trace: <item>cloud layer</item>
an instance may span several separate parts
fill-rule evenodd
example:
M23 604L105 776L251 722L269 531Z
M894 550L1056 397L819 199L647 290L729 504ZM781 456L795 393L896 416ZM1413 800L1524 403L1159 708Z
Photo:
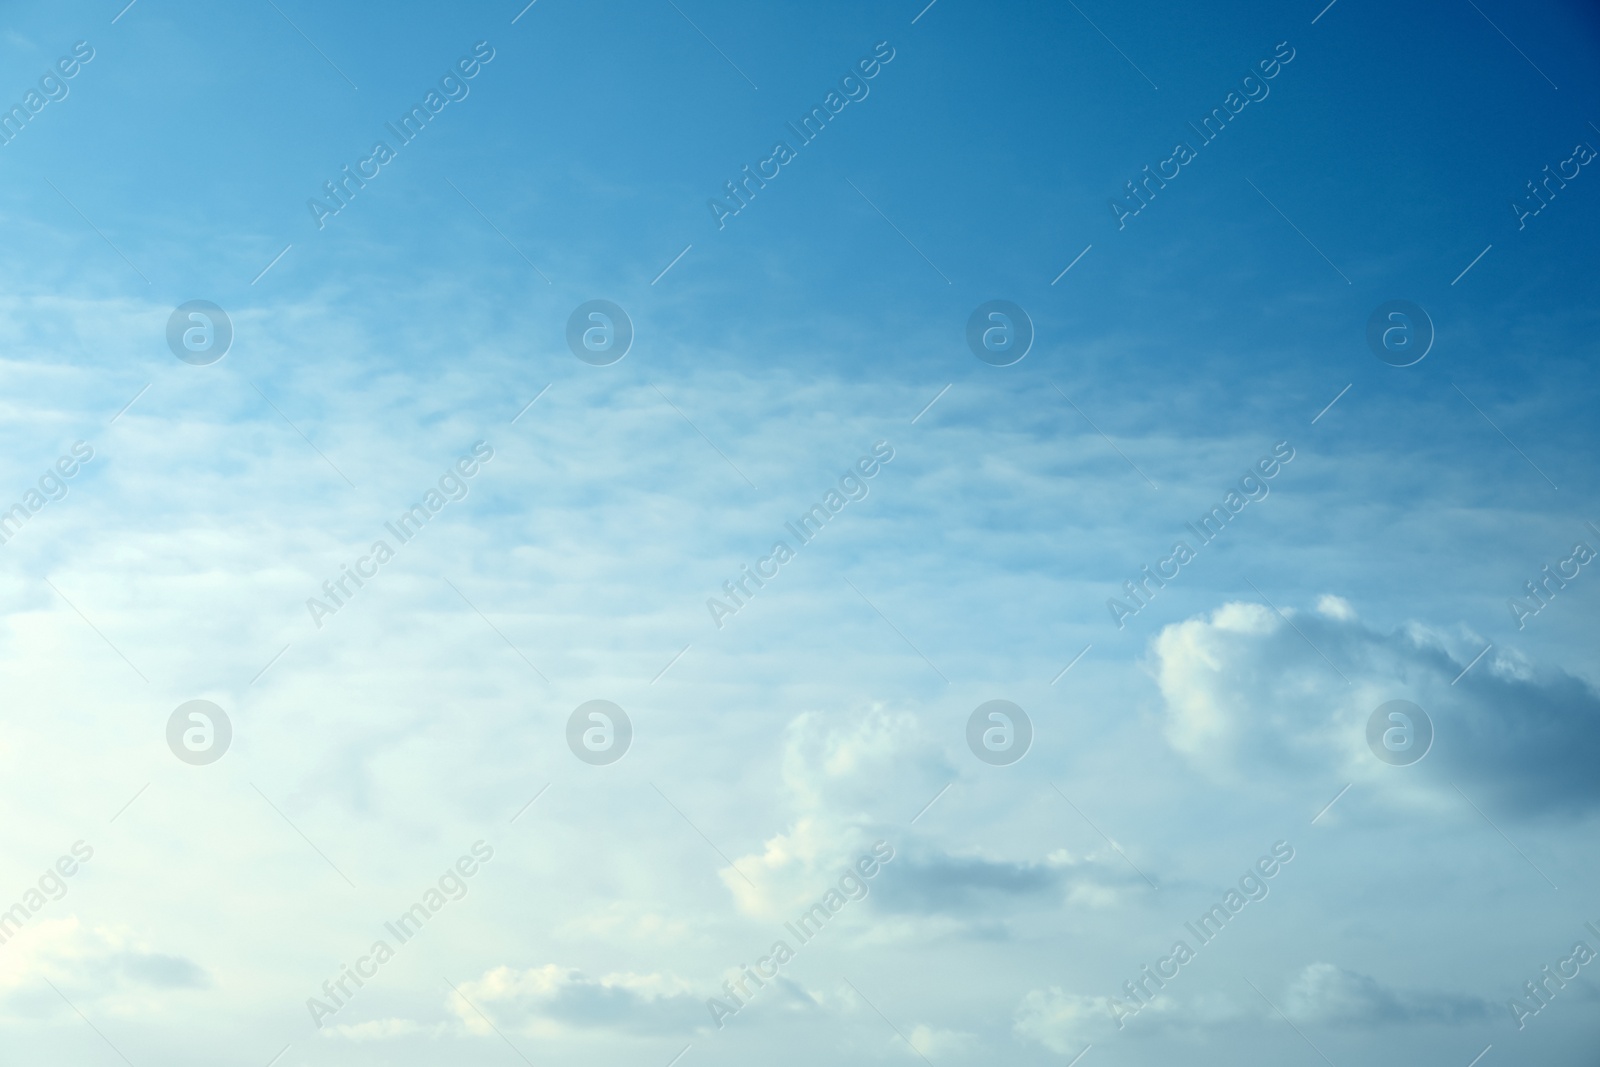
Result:
M1310 771L1331 770L1358 780L1394 785L1395 770L1374 760L1366 741L1367 720L1379 705L1393 699L1409 699L1429 713L1435 732L1434 748L1418 771L1443 770L1407 787L1447 790L1453 778L1502 809L1524 814L1592 812L1600 801L1600 693L1581 679L1554 668L1533 666L1511 653L1493 652L1467 670L1482 642L1413 623L1384 634L1359 621L1348 602L1325 596L1313 612L1287 611L1283 618L1260 603L1233 602L1203 616L1165 627L1152 643L1152 669L1163 698L1162 724L1166 740L1203 772L1232 780L1291 780Z

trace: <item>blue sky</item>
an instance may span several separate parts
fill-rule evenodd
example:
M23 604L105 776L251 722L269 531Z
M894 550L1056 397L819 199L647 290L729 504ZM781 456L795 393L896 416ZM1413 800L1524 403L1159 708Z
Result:
M1599 794L1600 678L1593 637L1600 582L1587 563L1521 625L1507 602L1585 545L1600 552L1593 410L1598 175L1597 18L1580 4L1110 6L922 3L764 10L719 3L393 5L379 15L278 0L230 8L145 0L4 8L2 103L16 104L81 41L94 53L0 152L0 507L27 511L0 559L0 904L27 919L0 947L0 1024L11 1062L369 1064L857 1062L1208 1063L1587 1063L1599 1034L1592 967L1536 1002L1524 986L1600 940ZM895 857L731 1019L708 1006L879 840ZM706 605L882 441L894 458L720 628ZM1122 627L1106 606L1276 448L1294 457ZM1135 1015L1125 990L1280 841L1294 857ZM494 854L363 986L323 992L479 841ZM990 299L1024 307L1036 336L1024 360L996 368L966 347L967 318ZM1368 316L1392 299L1422 306L1437 336L1420 363L1394 368L1367 347ZM1388 766L1366 744L1373 709L1401 698L1428 712L1434 745L1421 763ZM596 298L622 306L636 333L625 359L596 367L567 348L568 316ZM1024 708L1035 736L1021 761L994 767L967 749L968 716L995 698ZM620 704L634 728L625 757L597 767L567 748L568 716L591 699ZM168 318L191 299L225 308L235 336L222 360L191 366L167 347ZM173 709L198 698L224 709L233 741L216 762L192 766L167 746ZM479 445L493 453L407 543L385 528ZM409 145L386 130L476 48L487 60ZM383 139L396 154L321 228L306 202ZM708 202L783 139L796 155L721 228ZM809 145L788 131L867 57L892 55ZM1195 156L1121 227L1110 203L1185 140ZM395 552L329 617L306 604L383 538ZM27 495L79 441L94 452L34 511ZM1562 165L1578 168L1521 227L1513 202ZM1256 96L1206 145L1190 128L1236 91ZM79 841L93 856L38 887Z

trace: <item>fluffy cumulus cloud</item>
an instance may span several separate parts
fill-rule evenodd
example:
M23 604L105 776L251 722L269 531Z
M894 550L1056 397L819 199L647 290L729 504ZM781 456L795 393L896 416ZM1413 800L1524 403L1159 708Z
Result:
M785 831L765 840L761 852L733 859L734 868L718 872L742 913L775 921L808 907L814 898L846 872L857 855L871 851L871 826L814 816L801 816Z
M1475 997L1429 992L1395 991L1368 976L1343 969L1325 961L1307 965L1291 982L1282 1002L1284 1013L1296 1022L1321 1025L1364 1026L1382 1023L1432 1022L1457 1023L1486 1018L1490 1009L1488 1003Z
M875 807L887 784L914 790L937 787L955 776L955 770L945 753L915 715L875 703L852 715L829 715L816 712L803 713L792 720L786 729L782 780L796 807L808 811L857 812Z
M592 977L576 969L550 964L534 968L496 967L475 980L462 983L460 989L465 998L503 1025L536 1035L553 1036L574 1031L605 1031L641 1034L682 1034L704 1019L704 1004L683 980L669 975L621 973ZM490 1033L484 1020L458 996L450 1000L460 1022L470 1033Z
M910 1047L899 1045L907 1056L919 1056L929 1060L961 1057L974 1051L978 1046L977 1035L963 1031L935 1027L919 1024L912 1028L907 1038Z
M500 965L458 985L459 994L445 993L444 1018L431 1021L395 1016L325 1027L323 1036L357 1043L492 1036L495 1032L485 1015L501 1030L543 1038L628 1035L642 1037L689 1032L704 1017L704 1004L680 978L662 974L613 973L593 977L575 968L550 964L527 968Z
M938 853L908 857L903 868L903 876L891 888L886 886L883 896L885 905L897 910L939 912L966 912L992 899L1037 897L1058 901L1064 894L1064 886L1077 864L1066 850L1059 850L1036 862L1020 862L990 859L979 856Z
M993 904L1055 906L1066 900L1097 907L1117 899L1129 876L1123 869L1058 849L1042 856L1014 858L994 856L971 848L955 849L874 816L885 794L907 799L932 795L959 775L917 717L874 706L855 716L804 713L788 726L783 762L783 778L795 818L786 829L764 841L762 851L738 858L719 874L742 913L771 920L789 918L808 907L879 840L894 850L894 858L866 883L867 894L889 919L888 927L906 932L959 929L995 937L1004 931L982 916L995 914Z
M1013 1029L1020 1038L1040 1044L1054 1052L1073 1056L1104 1031L1110 1022L1109 997L1068 993L1054 986L1028 992L1016 1010Z
M37 921L19 930L0 952L0 1014L21 1019L65 1009L47 981L68 993L75 1002L93 1002L112 1014L131 1015L150 1010L156 1005L171 1005L171 993L209 988L214 984L205 970L187 957L151 951L150 947L121 931L83 925L75 916Z
M1228 603L1208 615L1167 626L1152 642L1152 669L1164 700L1163 727L1168 743L1206 773L1227 780L1291 777L1322 769L1360 780L1399 781L1371 756L1366 741L1367 720L1380 703L1405 698L1424 708L1435 726L1435 742L1428 761L1447 770L1449 779L1469 782L1500 807L1524 812L1592 809L1600 798L1600 694L1578 677L1495 651L1463 676L1462 672L1487 641L1412 624L1385 634L1363 623L1346 600L1324 596L1313 611L1278 614L1257 603ZM1446 780L1410 776L1409 786L1432 780L1430 788L1449 789Z
M1109 997L1068 992L1056 987L1032 990L1023 997L1014 1014L1013 1032L1021 1039L1071 1057L1089 1045L1120 1036L1178 1035L1188 1039L1243 1023L1271 1023L1277 1016L1254 992L1242 986L1234 991L1212 989L1188 993L1161 992L1118 1029ZM1270 998L1294 1024L1305 1026L1354 1027L1431 1024L1458 1025L1488 1019L1492 1007L1484 1000L1473 996L1430 990L1394 990L1373 978L1324 962L1314 962L1304 967Z
M1020 1039L1042 1045L1052 1051L1069 1056L1077 1055L1088 1045L1122 1034L1137 1037L1177 1031L1194 1032L1235 1023L1255 1016L1255 1007L1246 1000L1213 990L1185 996L1162 993L1139 1011L1137 1017L1117 1027L1110 996L1073 993L1054 986L1028 992L1017 1006L1013 1020L1013 1033Z
M933 793L941 777L953 771L915 716L874 704L855 714L806 712L795 717L786 728L781 775L793 819L785 829L765 840L760 852L734 859L734 869L723 869L721 877L742 913L770 920L781 920L806 908L880 838L897 852L895 876L903 876L904 833L873 814L886 788L912 796ZM869 894L890 881L880 874L868 883Z

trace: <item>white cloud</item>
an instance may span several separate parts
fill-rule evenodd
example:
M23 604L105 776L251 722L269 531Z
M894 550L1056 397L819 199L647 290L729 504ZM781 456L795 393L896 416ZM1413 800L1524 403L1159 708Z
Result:
M990 905L996 898L1051 907L1065 900L1105 908L1124 898L1129 875L1094 858L1078 857L1059 847L1039 858L1010 859L973 847L955 849L898 826L884 825L868 812L884 794L910 797L933 794L941 777L957 775L916 717L875 705L857 718L806 712L791 721L784 737L783 780L796 816L787 829L767 839L761 852L741 857L718 874L743 913L773 921L791 918L836 884L858 858L873 851L879 841L896 853L866 885L877 919L869 936L880 940L893 930L908 930L904 923L883 925L884 916L925 918L922 936L961 930L994 937L1007 929ZM852 904L852 913L867 911Z
M86 927L74 914L61 918L40 919L21 928L0 949L0 1010L15 1018L27 1018L42 1005L52 1012L58 1002L46 983L53 983L75 999L98 1004L110 1014L126 1016L175 1008L171 994L187 990L204 990L213 984L205 970L185 957L151 951L147 944L125 932L102 927Z
M1297 1022L1309 1024L1364 1026L1382 1023L1429 1022L1456 1023L1488 1017L1489 1005L1479 998L1430 992L1405 992L1392 990L1371 977L1346 970L1325 962L1316 962L1304 967L1291 982L1283 1000L1284 1013Z
M1173 747L1213 773L1239 774L1245 758L1255 764L1275 760L1309 761L1339 747L1341 720L1350 720L1357 705L1341 678L1306 649L1304 654L1290 643L1300 639L1264 605L1229 602L1206 618L1193 619L1165 627L1152 642L1156 663L1156 678L1165 701L1165 735ZM1332 712L1319 715L1312 709L1331 708Z
M978 1035L964 1031L934 1027L923 1024L917 1024L911 1030L907 1039L911 1047L904 1050L907 1055L919 1055L931 1060L962 1056L976 1049L978 1045Z
M1086 1046L1113 1029L1109 997L1066 993L1057 986L1028 992L1016 1010L1013 1029L1018 1036L1041 1044L1053 1051L1065 1055L1075 1055Z
M533 1034L552 1036L578 1030L614 1030L654 1034L682 1034L704 1020L704 1003L681 978L659 974L614 973L592 978L575 969L551 964L523 970L507 966L493 968L477 979L461 983L461 994L492 1017ZM483 1019L458 996L449 999L460 1022L472 1033L491 1033Z
M1315 614L1287 612L1287 621L1259 603L1227 603L1209 614L1165 627L1152 641L1153 671L1163 699L1163 730L1170 745L1206 774L1228 781L1294 780L1319 771L1369 783L1429 804L1449 793L1448 781L1428 774L1436 764L1501 805L1517 809L1583 809L1600 802L1600 783L1591 770L1600 759L1600 695L1581 680L1510 655L1492 654L1463 674L1485 642L1471 635L1450 635L1415 622L1386 635L1366 626L1343 599L1323 597ZM1403 698L1420 705L1432 720L1436 739L1420 774L1400 775L1373 757L1366 740L1367 721L1379 704Z
M1342 621L1350 621L1356 619L1356 613L1352 604L1345 598L1331 594L1324 594L1317 599L1316 610L1320 613L1330 618Z

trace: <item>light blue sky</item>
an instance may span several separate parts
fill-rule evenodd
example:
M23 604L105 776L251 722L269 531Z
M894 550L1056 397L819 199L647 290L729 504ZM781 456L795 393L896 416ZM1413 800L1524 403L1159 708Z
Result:
M1595 16L1576 4L1150 6L881 4L775 11L712 3L402 5L355 15L296 2L84 4L5 7L0 102L15 102L81 40L95 55L0 153L0 509L18 501L80 439L95 456L0 549L0 911L81 839L94 854L0 951L0 1027L10 1063L406 1064L848 1062L1068 1064L1271 1061L1396 1064L1587 1063L1600 1033L1589 966L1519 1031L1506 1002L1598 928L1599 580L1589 565L1520 629L1506 602L1583 540L1600 551L1593 385L1598 175L1586 164L1522 230L1509 203L1582 142L1600 148ZM878 839L896 858L720 1031L705 1004ZM1111 999L1281 840L1296 857L1124 1030L1112 1024ZM495 857L320 1030L306 1003L480 839ZM705 604L881 440L895 458L722 629ZM324 229L305 205L482 40L495 57ZM305 605L480 440L495 453L453 501L319 629ZM1281 441L1295 458L1122 629L1105 605ZM721 230L707 203L883 41L894 59ZM1294 59L1122 230L1108 204L1269 56ZM1428 710L1437 738L1423 763L1386 767L1364 742L1371 710L1402 697ZM1424 361L1395 369L1367 349L1368 314L1396 298L1423 305L1438 334ZM965 347L967 316L992 298L1024 306L1037 336L1021 363L990 367ZM591 298L621 304L637 331L626 359L592 367L566 348L567 316ZM964 743L972 709L997 697L1024 707L1037 735L1021 763L987 766ZM633 748L613 766L580 763L563 740L572 709L601 698L628 710ZM192 367L166 347L168 316L194 298L226 308L236 337L221 362ZM235 733L221 761L190 767L166 747L168 715L192 698L223 706Z

